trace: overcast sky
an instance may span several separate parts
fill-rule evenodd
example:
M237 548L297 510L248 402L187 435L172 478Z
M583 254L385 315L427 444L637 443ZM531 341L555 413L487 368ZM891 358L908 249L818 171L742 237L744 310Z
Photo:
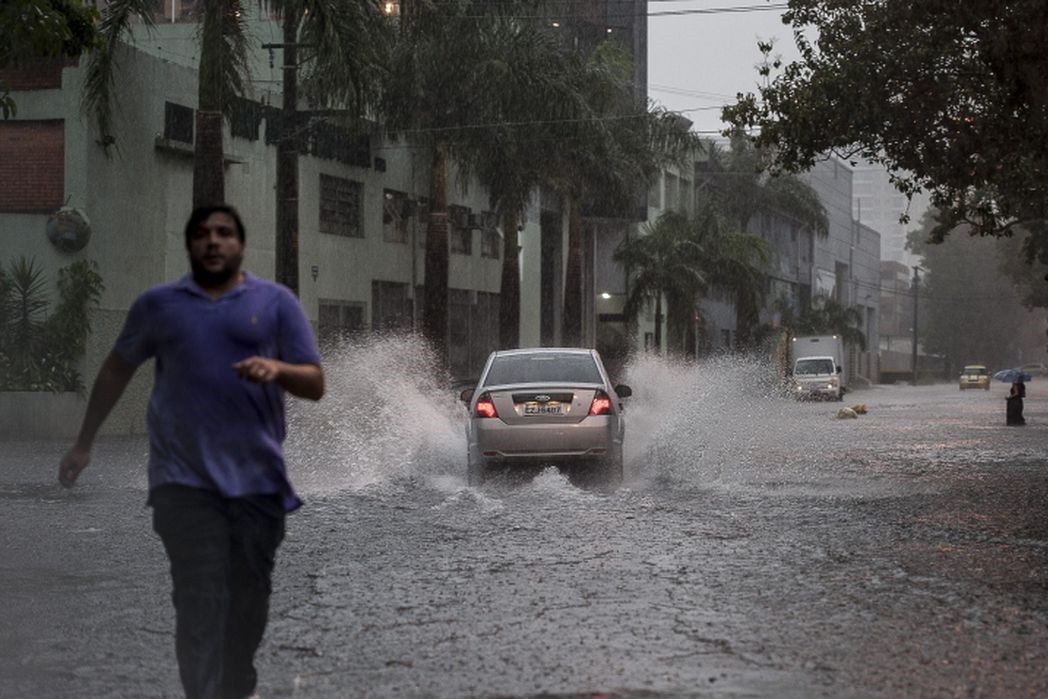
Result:
M781 6L786 3L764 0L648 0L648 64L649 97L671 110L678 111L694 122L693 129L699 131L719 131L722 127L719 107L734 100L735 93L755 91L758 79L755 67L762 60L756 45L758 40L777 38L775 52L787 60L796 60L798 56L789 27L781 23L782 10L665 15L659 16L659 12L675 12L736 7Z

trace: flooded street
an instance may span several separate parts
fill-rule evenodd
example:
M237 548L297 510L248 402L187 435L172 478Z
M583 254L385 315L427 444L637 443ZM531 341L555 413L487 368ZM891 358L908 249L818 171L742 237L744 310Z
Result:
M960 393L956 385L876 387L851 393L843 405L866 404L869 412L856 420L835 420L840 403L802 403L762 394L759 369L725 360L678 368L648 358L629 368L626 484L614 493L577 487L552 467L525 481L466 487L463 410L441 380L402 369L427 365L408 348L394 343L346 354L328 365L329 395L320 405L295 405L287 449L292 477L307 505L288 519L288 536L278 556L269 629L259 655L261 697L646 697L1043 697L1048 690L1048 392L1048 379L1030 383L1024 428L1004 427L1005 384ZM145 506L147 440L103 439L75 490L65 493L53 480L65 443L5 443L0 451L0 499L4 511L0 574L0 691L3 697L179 697L166 561Z

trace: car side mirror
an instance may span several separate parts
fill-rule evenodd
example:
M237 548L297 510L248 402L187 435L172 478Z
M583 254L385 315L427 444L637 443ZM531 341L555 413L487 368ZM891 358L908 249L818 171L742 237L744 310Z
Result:
M624 384L615 385L614 389L617 395L621 398L626 398L632 396L632 390L629 386Z
M474 394L475 390L474 388L463 389L458 398L463 402L468 404L471 400Z
M840 365L836 365L836 373L839 374L842 372L842 368Z

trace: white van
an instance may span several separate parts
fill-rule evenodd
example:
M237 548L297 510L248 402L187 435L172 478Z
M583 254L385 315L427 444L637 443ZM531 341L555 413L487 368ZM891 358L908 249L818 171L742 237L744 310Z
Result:
M810 356L797 359L793 368L794 391L797 398L812 398L829 399L841 401L843 397L840 368L833 356Z

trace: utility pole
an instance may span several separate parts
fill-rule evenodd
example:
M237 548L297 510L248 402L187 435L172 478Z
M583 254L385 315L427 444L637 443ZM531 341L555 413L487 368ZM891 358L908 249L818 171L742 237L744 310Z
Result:
M298 130L299 122L297 110L297 38L299 23L299 16L292 7L285 7L283 17L283 72L281 134L277 147L277 189L276 208L277 230L276 253L276 277L278 282L288 287L297 295L299 291L298 276L299 259L298 202Z
M912 340L912 385L917 387L918 381L918 305L919 273L920 267L915 265L913 268L914 272L913 283L913 317Z

